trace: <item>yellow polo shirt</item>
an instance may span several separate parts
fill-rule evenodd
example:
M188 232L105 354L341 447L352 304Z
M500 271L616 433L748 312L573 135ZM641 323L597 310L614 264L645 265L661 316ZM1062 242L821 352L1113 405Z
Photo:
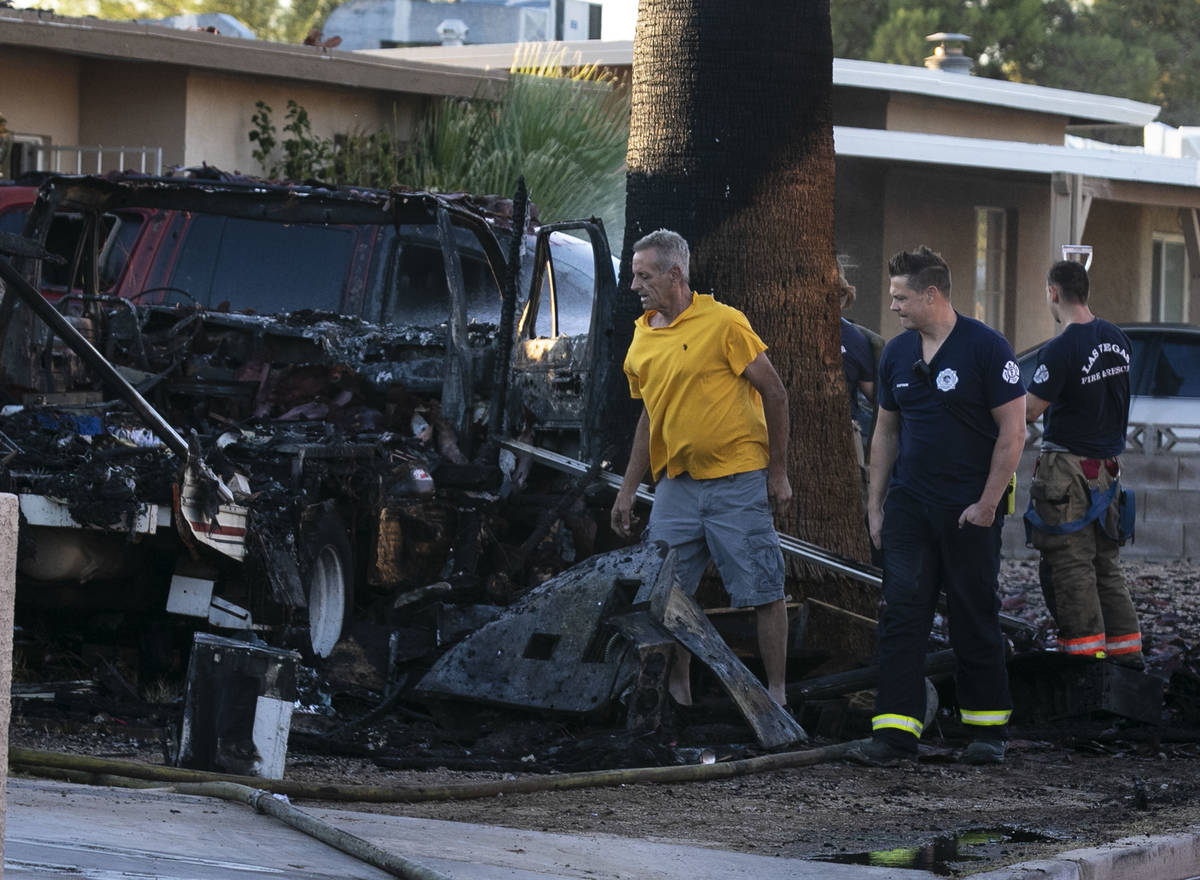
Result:
M624 363L632 398L643 400L649 416L651 467L656 480L664 472L671 478L685 472L697 479L708 479L765 468L770 462L767 429L761 397L741 372L766 348L740 311L716 301L712 296L692 293L692 303L669 326L658 328L649 325L650 311L636 320L634 335Z

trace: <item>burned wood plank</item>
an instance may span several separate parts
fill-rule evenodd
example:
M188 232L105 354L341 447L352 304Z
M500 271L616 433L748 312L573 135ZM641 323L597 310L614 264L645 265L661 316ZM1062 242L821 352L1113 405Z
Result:
M668 695L668 678L676 642L674 637L651 619L646 610L639 610L612 619L612 624L634 647L638 654L639 670L628 699L626 722L626 730L654 730L661 726Z
M1111 714L1148 724L1157 725L1162 723L1163 684L1161 679L1111 662L1079 657L1057 652L1039 652L1013 658L1008 665L1011 690L1014 704L1014 720L1022 724L1061 724L1099 714Z
M711 669L753 730L761 746L769 748L807 741L807 733L768 693L758 680L733 653L711 624L698 604L675 585L674 568L675 552L671 551L649 593L650 616L662 625L698 659Z
M878 684L879 670L878 664L801 681L787 686L789 701L799 702L822 699L874 688ZM927 654L924 675L929 676L952 672L955 667L954 650L946 649Z

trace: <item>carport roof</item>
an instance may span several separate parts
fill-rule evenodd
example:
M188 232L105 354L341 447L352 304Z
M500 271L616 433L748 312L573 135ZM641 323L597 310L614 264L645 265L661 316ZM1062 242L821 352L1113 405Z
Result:
M1064 116L1071 122L1093 122L1143 126L1154 120L1161 110L1158 106L1127 99L930 70L918 67L836 58L833 62L833 86L916 94L937 98L1013 108L1029 112ZM375 50L360 50L358 54L414 61L418 60L488 70L508 70L518 49L517 43L444 47L411 47ZM565 51L565 62L571 64L595 64L607 67L631 67L634 42L589 40L552 43L548 48Z
M1095 122L1145 126L1158 116L1160 109L1157 105L1115 97L1039 86L902 65L842 59L834 59L833 83L838 86L912 93L930 97L1007 107L1028 112L1062 115L1072 122Z
M895 131L834 126L835 151L838 157L875 159L891 163L904 162L1043 174L1064 173L1111 180L1193 187L1200 187L1200 163L1196 159L1165 156L1131 150L1095 149Z

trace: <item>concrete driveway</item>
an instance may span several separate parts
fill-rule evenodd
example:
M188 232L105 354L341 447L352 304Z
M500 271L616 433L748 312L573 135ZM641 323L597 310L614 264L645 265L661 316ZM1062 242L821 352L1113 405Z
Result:
M244 805L163 791L84 786L51 781L9 778L4 875L9 880L24 878L214 880L265 878L295 880L381 880L390 876ZM923 871L851 866L762 856L601 835L567 835L339 810L305 809L310 815L454 880L778 880L928 880L935 875Z

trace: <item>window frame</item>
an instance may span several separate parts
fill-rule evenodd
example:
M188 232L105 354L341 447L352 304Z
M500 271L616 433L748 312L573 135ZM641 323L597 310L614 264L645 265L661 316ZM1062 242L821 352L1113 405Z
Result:
M1190 319L1190 269L1186 243L1183 235L1178 233L1156 232L1152 234L1151 259L1151 320L1170 323L1188 323ZM1182 271L1180 278L1181 287L1180 291L1181 315L1168 317L1165 310L1166 302L1164 293L1166 247L1168 246L1178 247L1183 258Z
M979 205L974 208L975 271L973 276L972 317L1003 333L1006 329L1005 323L1008 317L1009 255L1009 211L1005 208L992 205ZM1000 231L998 247L992 240L992 217L997 220L996 226ZM988 277L990 268L994 265L998 270L998 278L992 279ZM986 239L980 234L987 229ZM986 287L990 280L992 287Z

